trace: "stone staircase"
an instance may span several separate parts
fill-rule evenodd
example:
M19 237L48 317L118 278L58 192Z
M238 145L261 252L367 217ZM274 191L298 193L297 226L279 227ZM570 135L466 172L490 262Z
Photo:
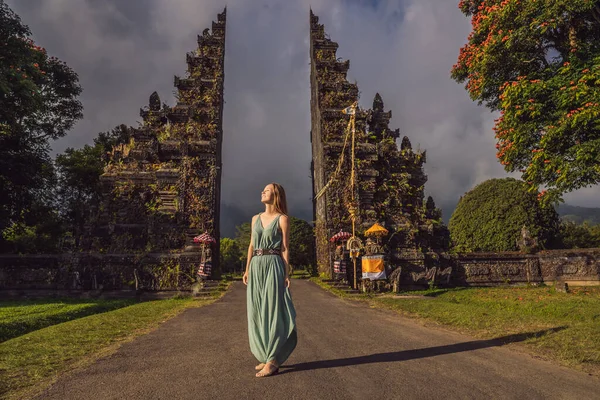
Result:
M309 272L305 270L296 270L292 272L291 278L294 279L309 279L311 276Z
M176 211L176 193L169 191L159 191L160 205L160 211L165 213L174 214Z
M192 290L193 296L197 298L210 298L222 291L226 290L227 284L221 281L214 281L208 280L204 281L202 286Z
M323 282L333 288L341 291L345 293L345 294L354 295L360 294L360 291L352 288L349 284L343 281L334 280L328 279L330 280L323 280Z
M175 290L169 290L153 292L142 292L138 297L142 300L166 299L176 297L179 295L187 296L191 295L196 298L204 298L208 299L227 289L227 283L222 281L217 281L207 280L201 285L195 283L191 290L183 290L179 291ZM136 292L129 291L131 292L128 297L134 297ZM123 298L123 295L119 296Z

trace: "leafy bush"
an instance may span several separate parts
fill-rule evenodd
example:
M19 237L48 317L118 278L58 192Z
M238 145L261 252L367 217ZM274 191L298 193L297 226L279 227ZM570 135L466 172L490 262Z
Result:
M600 225L591 225L587 223L579 224L569 221L563 221L560 226L560 247L565 249L580 248L596 248L600 247Z
M558 235L559 225L558 213L551 207L543 208L540 204L535 193L529 193L527 184L512 177L502 179L491 179L480 184L461 198L449 222L449 227L452 241L456 251L511 251L518 250L516 242L520 236L522 227L525 226L529 229L531 236L537 238L541 247L545 248L553 246Z

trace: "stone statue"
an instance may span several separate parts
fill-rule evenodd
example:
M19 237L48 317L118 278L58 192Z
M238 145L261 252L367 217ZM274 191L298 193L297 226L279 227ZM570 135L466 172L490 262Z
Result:
M521 252L529 253L530 252L535 252L538 248L538 243L537 238L531 236L529 229L524 225L523 226L521 232L520 238L516 241L517 246Z
M365 255L369 255L382 254L384 253L383 248L383 247L371 239L367 238L364 249L365 253Z
M78 290L82 288L82 284L80 279L80 275L78 271L75 271L74 273L71 289L76 290Z
M205 262L212 262L212 250L210 245L206 245L205 252Z
M398 293L400 290L400 281L402 269L401 267L397 267L389 276L389 280L391 283L393 288L393 292Z
M338 245L336 248L335 253L336 259L339 260L343 260L344 258L344 246L342 245Z

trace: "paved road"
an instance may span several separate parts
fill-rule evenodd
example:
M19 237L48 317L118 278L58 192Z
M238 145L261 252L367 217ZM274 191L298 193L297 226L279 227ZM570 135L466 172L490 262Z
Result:
M100 360L88 368L60 380L40 397L46 399L260 399L264 398L293 399L363 399L367 398L428 399L600 399L600 379L541 361L501 346L498 341L477 340L442 330L425 328L390 311L371 309L364 305L338 299L310 282L293 280L292 294L297 311L298 346L279 375L261 379L255 378L253 369L255 362L248 346L246 318L245 286L238 281L227 295L212 305L187 311L162 325L153 332L124 345L114 355ZM519 341L521 337L508 337L512 341Z

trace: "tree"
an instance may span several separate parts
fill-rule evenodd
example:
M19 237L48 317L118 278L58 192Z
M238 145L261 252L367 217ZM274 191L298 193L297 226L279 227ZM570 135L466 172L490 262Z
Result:
M478 185L461 198L449 221L449 228L452 242L456 251L512 251L517 250L516 240L520 237L522 227L525 226L529 229L531 236L537 238L540 245L545 248L553 246L558 235L559 223L558 213L551 207L542 207L537 200L537 196L528 191L528 185L521 181L511 178L491 179Z
M451 75L458 82L465 82L471 98L502 114L495 122L497 157L506 170L512 172L519 170L531 193L538 192L541 185L547 187L537 195L544 205L561 201L561 194L600 182L600 56L600 0L460 0L459 7L466 16L471 16L473 29L468 38L468 42L460 51L457 64L452 68Z
M240 262L246 263L247 259L247 250L250 243L251 235L251 223L246 222L242 224L237 226L236 227L236 233L234 239L237 245L238 249L240 249Z
M131 128L121 124L109 132L101 132L94 140L94 146L86 145L80 149L67 148L64 153L57 156L55 162L59 178L58 187L58 196L60 200L60 210L75 240L75 245L78 246L84 224L99 204L101 194L100 177L108 160L106 154L116 145L130 142Z
M587 223L579 224L569 221L563 221L560 225L560 247L565 249L580 248L595 248L600 247L600 225L591 225Z
M81 92L77 74L64 63L53 57L49 57L44 49L36 45L29 37L31 33L28 27L22 24L20 19L4 2L0 0L0 231L0 247L6 247L1 241L7 240L4 231L10 227L9 237L13 237L16 231L24 229L28 215L43 209L48 209L54 198L53 188L55 176L49 152L49 141L64 136L67 132L82 115L82 106L77 98Z
M97 203L100 193L99 177L103 171L102 150L101 146L94 146L86 145L81 149L67 148L64 153L56 156L56 164L59 176L59 196L61 200L60 209L65 220L69 226L75 241L75 246L79 246L79 241L86 219L89 218L89 213Z
M65 231L65 225L63 220L52 205L45 205L38 201L35 201L30 204L28 211L24 214L22 219L14 222L2 231L2 241L0 241L1 252L6 252L22 254L39 253L57 253L61 251L61 241Z
M241 269L240 262L241 252L236 243L233 239L229 238L221 238L220 243L220 260L221 270L224 272L232 272Z
M294 217L290 217L290 263L294 268L304 267L310 269L316 267L315 250L315 242L313 228L308 222ZM241 250L240 254L240 258L244 263L247 259L246 250L250 242L251 232L251 224L247 222L236 227L236 235L234 239Z
M306 221L291 216L290 223L290 264L296 269L303 267L311 272L315 272L316 267L315 244L315 239L313 227Z

